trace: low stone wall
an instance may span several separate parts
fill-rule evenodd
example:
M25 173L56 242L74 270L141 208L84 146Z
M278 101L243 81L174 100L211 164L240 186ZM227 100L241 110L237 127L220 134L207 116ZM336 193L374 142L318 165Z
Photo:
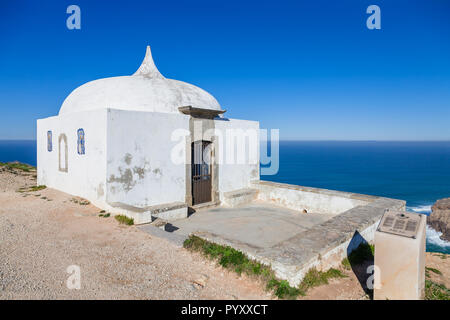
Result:
M249 257L271 267L278 278L287 280L293 286L299 285L306 273L312 268L324 271L340 265L343 259L363 242L373 242L375 231L382 216L387 209L396 210L405 210L406 201L387 198L370 196L313 188L308 188L262 181L252 182L252 187L259 190L259 199L297 210L304 208L313 213L334 213L335 216L271 247L265 248L258 248L208 232L202 231L194 234L206 240L220 244L230 246L245 253ZM271 197L278 194L276 199ZM331 208L334 204L338 208ZM313 201L319 202L315 205Z
M180 202L171 203L140 208L131 206L122 203L118 203L108 204L107 208L103 207L106 210L110 212L114 215L119 214L123 214L134 220L134 224L141 224L150 223L157 218L159 218L168 221L172 221L180 219L187 218L188 214L188 207L186 203Z
M258 199L266 202L271 203L295 210L300 211L306 210L307 212L318 213L339 214L357 206L365 205L375 200L377 197L352 193L293 185L259 180L251 182L251 187L258 190Z
M241 189L233 191L223 193L223 196L222 205L229 207L235 207L252 202L256 199L258 194L258 190L249 188L243 188L245 189Z

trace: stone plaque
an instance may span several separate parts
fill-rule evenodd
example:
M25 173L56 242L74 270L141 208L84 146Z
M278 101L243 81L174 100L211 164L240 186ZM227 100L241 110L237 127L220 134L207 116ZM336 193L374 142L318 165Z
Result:
M377 229L377 231L388 233L411 238L416 238L420 221L422 217L422 214L411 213L404 211L395 211L387 210L383 216Z

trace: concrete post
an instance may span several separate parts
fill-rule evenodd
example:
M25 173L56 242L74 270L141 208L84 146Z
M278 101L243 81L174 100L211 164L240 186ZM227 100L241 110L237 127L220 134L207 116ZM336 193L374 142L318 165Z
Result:
M375 258L374 281L374 300L416 300L424 298L425 276L426 215L412 213L401 211L388 211L385 212L375 233Z

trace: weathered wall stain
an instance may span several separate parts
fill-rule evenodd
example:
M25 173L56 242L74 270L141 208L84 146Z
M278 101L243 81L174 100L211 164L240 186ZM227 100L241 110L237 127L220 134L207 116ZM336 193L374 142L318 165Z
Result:
M130 153L126 153L124 157L124 162L128 165L130 165L132 160L132 155Z
M124 190L128 192L129 191L136 185L136 181L133 180L133 174L132 170L128 168L124 170L120 167L117 169L119 170L120 176L117 177L113 174L111 174L108 180L108 183L118 183L122 185Z
M104 192L103 183L101 183L98 185L97 192L97 197L100 198L104 195Z
M119 175L111 174L106 182L111 183L117 183L121 185L124 191L128 192L141 180L145 179L146 173L148 171L150 171L149 162L145 159L143 160L144 164L143 166L139 166L129 167L133 161L133 157L130 153L126 153L123 159L123 163L126 164L125 168L121 167L118 167ZM110 192L115 193L115 188L113 192L112 187Z
M139 179L143 179L145 177L145 173L146 171L144 166L144 168L135 166L133 169L133 172L138 175Z

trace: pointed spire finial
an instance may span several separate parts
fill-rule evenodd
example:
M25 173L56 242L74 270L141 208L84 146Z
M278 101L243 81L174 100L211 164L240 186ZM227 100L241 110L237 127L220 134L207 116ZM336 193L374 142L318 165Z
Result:
M147 46L146 50L146 54L144 59L141 65L137 71L132 75L136 76L143 76L149 78L164 78L161 74L156 67L152 57L150 46Z

